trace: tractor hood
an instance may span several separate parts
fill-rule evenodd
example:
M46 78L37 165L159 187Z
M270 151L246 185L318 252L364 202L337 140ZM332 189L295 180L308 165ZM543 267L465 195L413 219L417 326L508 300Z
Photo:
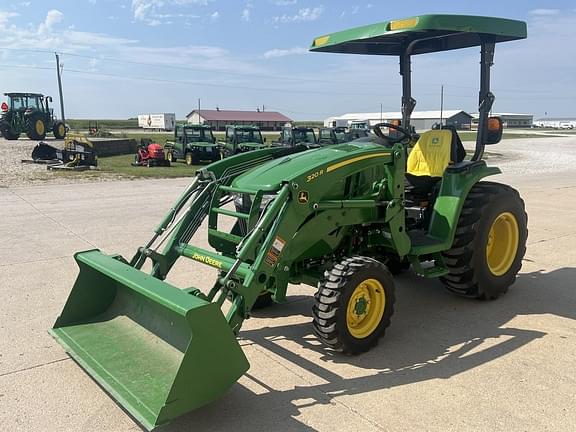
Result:
M231 185L241 189L277 191L284 182L291 181L301 176L324 169L329 171L328 167L341 162L353 162L355 158L364 159L372 153L390 152L390 149L371 142L353 142L344 144L310 150L294 154L267 162L237 177Z

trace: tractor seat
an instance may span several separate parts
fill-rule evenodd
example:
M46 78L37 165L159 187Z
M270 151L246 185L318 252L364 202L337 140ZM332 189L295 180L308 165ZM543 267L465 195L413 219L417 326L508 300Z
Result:
M407 182L406 189L406 193L409 197L418 198L414 201L427 201L434 188L442 177L446 169L450 165L461 162L465 157L466 154L461 141L454 127L447 126L442 129L433 129L422 134L408 156L406 178Z

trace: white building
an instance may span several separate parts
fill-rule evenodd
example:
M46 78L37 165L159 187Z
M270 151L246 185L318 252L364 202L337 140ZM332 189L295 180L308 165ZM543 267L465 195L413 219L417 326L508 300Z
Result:
M442 121L442 125L452 125L459 129L470 129L472 116L462 110L446 110L442 111L414 111L411 116L411 124L417 130L426 130L431 129L434 124L438 124ZM327 118L324 122L324 126L329 127L348 127L352 121L363 121L368 122L371 127L382 122L390 122L393 120L402 120L402 112L373 112L371 113L349 113L338 116Z
M569 118L565 117L551 118L544 117L546 118L541 118L534 121L534 126L537 127L547 128L566 129L572 129L576 128L576 118L573 117Z
M489 116L494 116L502 118L503 128L528 128L532 127L533 121L533 114L513 113L505 113L491 112ZM478 120L478 113L473 113L472 128L475 129L477 128Z

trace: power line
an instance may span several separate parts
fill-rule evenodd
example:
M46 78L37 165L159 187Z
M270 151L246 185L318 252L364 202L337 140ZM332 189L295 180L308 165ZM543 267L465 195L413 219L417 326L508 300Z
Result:
M233 85L221 83L216 83L200 81L190 81L143 77L135 76L127 76L115 74L100 72L82 70L66 68L65 70L67 73L80 74L98 77L109 77L133 81L147 81L174 84L180 84L198 86L203 86L221 88L230 88L240 90L265 91L283 93L296 93L351 96L358 95L372 96L374 93L361 93L357 92L351 93L346 93L329 91L290 89L263 87L254 87L242 85ZM53 68L28 65L4 65L0 64L0 67L6 67L28 69L33 69L52 70Z

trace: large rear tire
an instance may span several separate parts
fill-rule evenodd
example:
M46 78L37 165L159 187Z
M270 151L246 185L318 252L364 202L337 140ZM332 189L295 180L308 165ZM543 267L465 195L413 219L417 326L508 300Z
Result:
M528 233L527 220L524 203L518 192L510 186L491 182L479 182L471 190L467 197L457 226L456 235L451 249L443 253L444 259L450 273L440 279L449 291L462 296L480 299L494 299L507 292L508 288L513 284L520 269L525 252Z
M40 113L37 112L30 115L26 120L26 133L29 139L34 140L44 140L46 136L46 124L43 117Z
M354 256L343 260L324 273L324 279L320 282L318 291L315 295L315 304L313 308L313 324L315 332L323 343L333 349L348 354L358 354L369 350L375 346L384 334L385 330L390 324L390 319L394 311L395 291L393 278L386 266L379 262L370 258L358 256Z

